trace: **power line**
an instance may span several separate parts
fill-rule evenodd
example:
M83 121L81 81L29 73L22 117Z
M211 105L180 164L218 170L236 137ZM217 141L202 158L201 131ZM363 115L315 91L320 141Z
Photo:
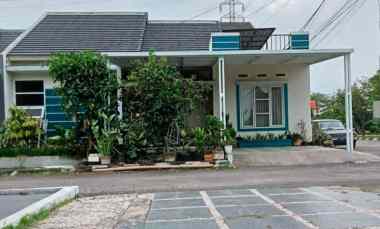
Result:
M347 0L343 5L343 6L338 9L333 15L329 17L327 21L319 27L315 33L315 35L311 38L311 42L312 41L316 39L320 36L322 35L322 33L332 25L333 25L335 21L339 19L342 15L353 7L359 0Z
M313 20L317 17L325 3L326 3L326 0L322 0L318 7L311 16L300 30L303 31L305 31L308 26L312 24Z
M223 2L219 4L220 13L223 14L220 19L221 19L222 22L225 21L232 23L233 22L245 21L243 14L245 11L245 4L239 0L224 0ZM225 14L222 13L226 10L224 9L227 9L227 13Z
M334 31L341 25L347 22L347 20L345 21L346 18L349 17L348 20L354 16L364 5L367 1L368 0L362 0L360 3L360 0L358 0L352 5L351 5L350 9L347 10L336 22L324 35L323 37L319 39L320 40L316 42L315 46L317 46L321 43Z
M189 20L193 20L209 13L219 8L217 7L211 7L213 8L209 8L205 10L198 14L197 14L194 16L188 19Z

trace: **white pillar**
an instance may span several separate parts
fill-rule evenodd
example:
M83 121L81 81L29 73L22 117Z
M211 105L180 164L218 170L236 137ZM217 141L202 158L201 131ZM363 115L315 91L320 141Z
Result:
M218 58L218 72L219 92L219 115L220 119L224 124L224 128L226 128L226 110L225 91L225 60L223 56Z
M353 133L353 121L352 108L352 104L351 73L351 54L347 54L344 56L345 82L345 102L346 124L346 131L347 129L346 137L347 141L346 142L346 147L347 157L348 161L352 161L353 157L353 144L354 140Z
M121 120L123 116L123 112L122 107L123 107L122 100L122 93L121 89L118 89L117 94L118 103L118 107L117 107L119 115L119 119ZM122 74L121 69L118 65L112 64L109 62L108 64L110 69L116 71L117 81L118 79L119 85L121 82Z

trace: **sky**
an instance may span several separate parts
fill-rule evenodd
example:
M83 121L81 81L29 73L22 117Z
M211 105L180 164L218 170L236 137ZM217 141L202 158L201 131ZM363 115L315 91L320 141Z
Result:
M0 29L28 29L45 11L128 11L149 12L149 19L160 20L180 20L189 19L200 13L217 6L223 0L0 0ZM325 49L354 48L354 52L352 56L352 75L354 81L374 75L380 66L380 46L379 9L375 0L367 0L362 7L339 26L323 41L312 48ZM298 31L318 6L321 0L275 0L273 4L257 13L251 13L273 1L271 0L242 0L246 5L246 20L251 22L256 27L276 27L275 33L288 33ZM313 92L331 93L344 86L343 57L333 60L314 65L311 69L311 88ZM310 27L312 37L321 25L342 5L345 0L327 0L318 17ZM196 19L203 20L219 20L220 12L216 9Z

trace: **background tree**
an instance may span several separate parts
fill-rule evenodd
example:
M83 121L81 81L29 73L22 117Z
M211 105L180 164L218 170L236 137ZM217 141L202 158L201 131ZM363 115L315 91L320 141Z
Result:
M57 89L58 93L63 99L63 108L68 115L74 117L80 123L84 123L87 128L86 132L89 138L89 150L92 145L93 133L92 135L91 126L94 121L99 119L100 113L110 116L117 113L117 90L119 86L116 75L108 67L108 61L106 57L94 52L84 51L86 52L60 53L52 55L49 60L49 74L53 77L54 81L60 85Z

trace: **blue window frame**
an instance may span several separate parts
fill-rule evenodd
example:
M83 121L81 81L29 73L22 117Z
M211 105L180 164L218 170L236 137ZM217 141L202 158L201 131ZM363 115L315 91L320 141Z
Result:
M238 81L236 85L237 119L237 123L238 131L288 131L288 88L286 83L272 82L265 82L261 83L257 82L242 81Z

